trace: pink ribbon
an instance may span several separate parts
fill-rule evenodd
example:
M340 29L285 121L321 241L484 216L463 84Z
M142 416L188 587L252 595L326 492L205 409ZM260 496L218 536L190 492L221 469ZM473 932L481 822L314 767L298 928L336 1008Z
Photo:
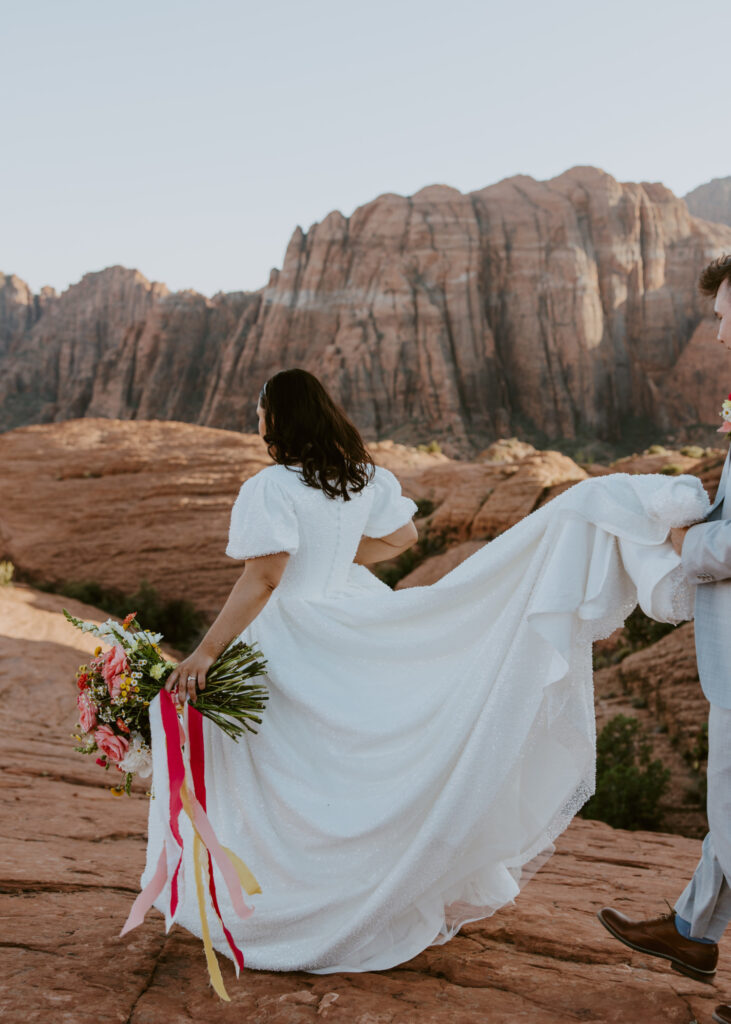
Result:
M207 809L207 803L205 783L205 751L202 726L202 715L188 703L188 729L190 762L195 794L204 814ZM236 963L237 967L237 974L244 966L244 957L223 920L218 903L212 864L211 850L207 849L209 889L212 904Z
M212 867L214 860L223 876L234 910L240 918L247 919L254 911L243 900L240 879L232 862L218 840L206 814L205 760L201 713L188 704L187 711L189 761L194 785L194 793L186 789L193 825L207 848L209 871L209 888L213 906L239 969L244 966L243 955L223 921L218 903ZM185 765L183 752L186 736L177 714L172 695L162 688L159 697L163 730L165 735L169 789L169 826L180 853L171 880L170 905L170 918L173 919L179 904L178 877L183 855L183 841L179 826L180 814L184 807ZM167 856L167 845L164 840L154 875L136 898L120 934L124 935L142 922L146 913L163 890L168 877Z

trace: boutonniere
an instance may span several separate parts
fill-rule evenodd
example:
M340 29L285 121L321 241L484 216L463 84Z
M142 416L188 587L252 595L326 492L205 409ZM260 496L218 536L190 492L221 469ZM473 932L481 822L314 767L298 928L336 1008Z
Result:
M723 433L727 433L731 432L731 395L730 393L726 400L724 400L720 413L724 421L717 432Z

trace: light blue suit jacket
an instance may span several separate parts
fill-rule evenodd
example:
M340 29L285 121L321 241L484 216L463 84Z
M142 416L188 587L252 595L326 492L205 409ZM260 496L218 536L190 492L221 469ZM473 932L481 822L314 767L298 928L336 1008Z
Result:
M725 461L716 497L706 520L690 528L686 534L682 550L681 564L690 581L697 584L695 602L695 641L700 683L708 702L731 710L731 447Z

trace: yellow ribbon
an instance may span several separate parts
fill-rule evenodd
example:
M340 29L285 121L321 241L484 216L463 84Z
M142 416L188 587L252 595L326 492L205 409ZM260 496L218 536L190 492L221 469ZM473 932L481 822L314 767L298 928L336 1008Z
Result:
M231 860L233 864L243 888L250 895L263 892L262 891L257 880L243 860L234 852L222 844L221 847Z
M195 824L194 816L185 780L180 791L182 805L191 822L194 833L194 858L195 880L201 926L202 938L211 985L222 1000L231 1001L224 986L220 968L213 949L207 917L205 895L209 882L207 847ZM230 858L242 886L249 895L262 892L259 884L252 872L239 856L221 844L221 848Z
M204 873L207 881L208 869L206 849L204 844L196 831L194 839L194 850L195 880L201 924L202 937L209 975L212 986L221 999L230 1002L230 997L225 989L219 965L214 953L207 919L205 903L205 890L203 880Z

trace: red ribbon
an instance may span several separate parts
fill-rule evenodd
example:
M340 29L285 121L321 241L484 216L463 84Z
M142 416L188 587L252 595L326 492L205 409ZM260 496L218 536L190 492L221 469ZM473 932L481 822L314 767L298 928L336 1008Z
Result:
M205 780L205 751L202 726L203 717L189 702L187 706L188 724L189 755L195 795L204 813L207 811ZM237 965L237 974L244 966L244 957L223 920L218 903L214 878L211 852L207 849L209 889L212 904L234 957Z
M165 734L169 783L169 822L172 833L181 851L171 880L170 915L174 917L178 904L178 876L182 861L183 843L179 828L179 817L183 807L181 791L185 778L185 769L182 746L185 736L176 711L173 699L169 691L162 689L160 693L160 706L163 729Z
M244 965L243 955L223 921L218 901L213 873L214 858L222 873L235 911L243 920L252 914L254 909L247 906L241 895L241 885L232 861L217 839L206 813L205 756L201 713L187 703L188 755L194 788L193 794L188 793L188 811L191 815L192 823L203 842L207 852L209 888L212 904L234 957L238 972ZM165 736L169 791L169 820L170 830L179 850L177 861L171 880L169 916L173 920L179 904L178 878L183 856L183 840L179 825L180 812L184 809L183 790L185 783L185 763L183 751L186 736L170 693L162 688L159 695L162 726ZM135 900L120 935L124 935L142 922L146 913L163 890L168 877L167 845L164 841L154 875Z

